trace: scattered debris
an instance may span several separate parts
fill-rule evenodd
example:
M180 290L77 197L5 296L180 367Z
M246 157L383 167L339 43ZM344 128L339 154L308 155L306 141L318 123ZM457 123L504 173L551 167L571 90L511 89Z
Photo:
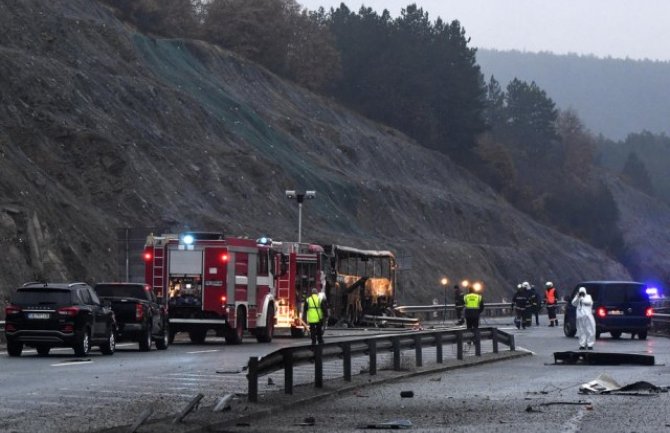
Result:
M532 413L542 413L542 411L534 408L530 405L529 404L525 410L525 412Z
M587 406L591 405L591 402L579 400L580 401L574 402L557 401L551 402L544 402L539 404L539 406L543 406L564 405L582 405Z
M200 401L205 396L202 394L197 394L191 401L173 421L173 424L179 423L192 411L197 407Z
M593 351L568 351L564 352L554 352L554 356L555 364L575 364L580 363L592 365L620 365L624 364L641 365L655 365L655 357L651 355L624 353L613 353Z
M230 404L231 401L233 397L233 394L227 394L225 395L219 399L216 405L213 410L214 412L218 412L231 409Z
M356 397L367 398L369 397L369 395L363 394L359 391L355 391L354 394Z
M313 417L308 417L304 419L303 422L294 424L294 425L299 426L314 426L316 422L316 419Z
M434 378L430 379L430 381L439 382L442 380L442 377L437 377L439 378Z
M242 370L237 369L235 370L216 370L216 374L237 374L241 373Z
M414 396L414 392L410 390L411 391L401 391L400 394L401 398L413 398Z
M579 391L582 394L612 394L638 396L650 396L664 392L668 392L668 387L659 387L648 382L644 381L640 381L627 385L623 386L618 383L611 377L604 372L594 380L586 383L580 386Z
M129 433L135 433L140 426L153 414L153 409L151 408L147 408L142 412L129 431Z
M275 384L272 378L270 377L268 377L267 384L269 386L274 386Z
M412 424L410 420L391 420L393 421L382 422L378 423L364 424L357 426L358 429L408 429L412 427Z

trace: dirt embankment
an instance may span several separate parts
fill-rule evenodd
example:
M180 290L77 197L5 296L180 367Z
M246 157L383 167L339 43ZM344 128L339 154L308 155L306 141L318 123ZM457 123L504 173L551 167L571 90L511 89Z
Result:
M511 286L522 280L552 280L561 287L583 278L628 278L627 270L597 250L539 224L514 209L483 184L442 155L425 149L396 131L370 121L280 79L260 67L214 47L195 41L163 40L146 37L117 21L109 11L92 0L60 2L28 0L0 3L0 238L4 258L0 263L0 285L4 290L40 275L52 279L105 280L121 278L116 230L123 227L167 227L173 230L224 228L228 233L253 237L266 233L276 239L296 239L297 205L283 196L284 189L315 189L318 197L304 206L303 238L308 241L341 243L358 247L396 250L401 257L401 302L428 302L435 297L442 298L439 277L482 279L492 302L511 295Z

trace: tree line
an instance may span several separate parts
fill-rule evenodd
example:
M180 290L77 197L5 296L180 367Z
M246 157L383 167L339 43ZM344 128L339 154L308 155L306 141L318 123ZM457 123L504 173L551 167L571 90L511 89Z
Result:
M622 234L617 227L618 211L611 192L600 179L598 150L602 148L602 138L594 137L574 112L558 110L553 100L536 83L513 79L504 87L492 76L486 80L477 64L476 52L459 21L431 20L428 13L414 4L407 5L395 19L386 9L380 13L365 7L353 12L344 4L329 10L308 11L292 0L100 0L115 7L121 17L144 31L167 37L198 38L236 52L301 85L329 96L368 117L398 129L425 146L446 154L488 183L516 207L542 222L584 240L622 260L626 255ZM633 157L621 171L621 178L648 194L653 194L653 185L644 176L643 162Z

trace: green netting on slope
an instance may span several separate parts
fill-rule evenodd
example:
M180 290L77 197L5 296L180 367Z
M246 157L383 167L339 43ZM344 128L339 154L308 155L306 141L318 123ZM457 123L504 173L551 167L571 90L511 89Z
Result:
M220 78L198 60L181 40L154 40L138 34L134 38L135 43L146 64L161 81L187 95L208 111L213 118L221 122L221 126L238 138L255 147L269 158L281 165L294 174L300 173L306 167L293 167L296 163L296 153L288 137L276 130L269 127L266 121L259 116L242 101L236 100L226 93L219 83Z
M351 228L348 222L344 221L346 213L354 210L358 204L358 188L350 182L333 173L314 170L319 165L295 148L290 137L286 136L282 131L271 128L264 119L242 101L234 99L225 91L215 70L208 69L188 48L182 40L165 40L148 38L136 33L134 40L139 54L148 68L167 86L177 89L190 97L203 107L235 137L255 147L267 158L275 162L299 185L304 185L321 192L319 200L311 206L323 213L330 212L339 208L342 214L335 225Z

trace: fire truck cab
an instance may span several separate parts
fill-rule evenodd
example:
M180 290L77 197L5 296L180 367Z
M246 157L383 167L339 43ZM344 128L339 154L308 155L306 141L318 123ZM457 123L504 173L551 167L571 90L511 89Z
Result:
M224 336L227 344L241 344L245 328L250 331L260 342L270 342L273 336L275 321L274 277L276 261L269 245L258 244L256 240L226 236L217 232L188 232L179 234L148 235L144 255L145 265L145 280L155 291L168 299L170 343L177 332L188 332L191 342L203 343L209 330L213 330L220 336Z

